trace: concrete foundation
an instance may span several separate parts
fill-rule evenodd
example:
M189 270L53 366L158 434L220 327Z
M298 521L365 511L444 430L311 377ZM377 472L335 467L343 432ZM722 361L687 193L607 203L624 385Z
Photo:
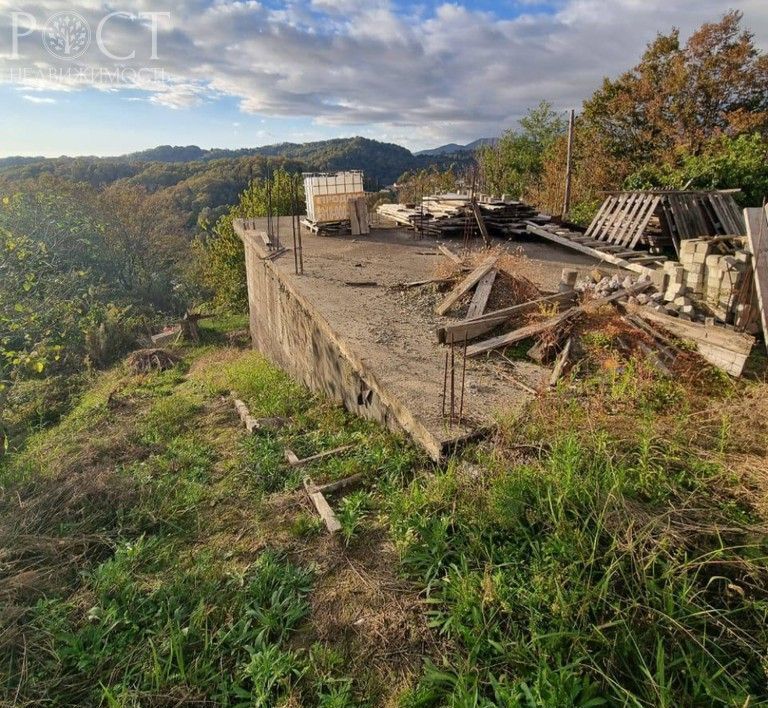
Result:
M303 232L305 274L295 275L292 250L275 257L264 244L265 220L236 221L235 227L245 246L251 330L254 347L305 385L342 403L352 412L408 434L436 460L442 459L454 445L488 429L500 413L508 414L524 405L529 395L511 383L496 360L467 360L464 412L461 424L449 424L441 411L447 348L438 344L434 328L457 318L433 315L434 304L441 296L398 288L399 283L429 279L442 258L431 241L413 239L413 234L396 229L376 230L366 237L320 237ZM529 362L518 362L514 375L534 388L547 378L548 372ZM544 249L555 256L538 269L556 290L562 266L563 255L554 249ZM284 246L290 246L290 219L279 221ZM456 347L457 388L461 379L461 351ZM585 259L584 268L588 269L592 261Z

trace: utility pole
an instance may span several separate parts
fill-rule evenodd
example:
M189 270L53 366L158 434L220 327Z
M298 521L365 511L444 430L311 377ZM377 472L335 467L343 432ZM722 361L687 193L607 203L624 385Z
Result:
M571 193L572 160L574 133L575 110L571 108L569 116L568 128L567 149L566 171L564 200L563 205L562 218L565 219L570 209Z

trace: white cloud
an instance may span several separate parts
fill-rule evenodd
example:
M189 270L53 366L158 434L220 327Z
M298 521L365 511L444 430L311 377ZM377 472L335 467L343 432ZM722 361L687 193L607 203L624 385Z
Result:
M160 20L158 41L159 61L152 61L150 24L137 13L159 9L153 0L131 2L132 18L116 18L108 24L104 37L113 54L137 53L117 67L94 46L74 64L53 59L43 48L39 32L19 39L20 59L10 59L10 15L16 0L0 0L0 81L20 66L37 67L39 74L14 81L24 87L51 90L72 90L88 86L110 90L120 86L145 92L149 101L177 109L188 109L223 96L235 97L244 112L273 116L300 116L348 133L351 126L372 135L386 135L412 146L497 134L543 98L561 109L578 106L603 80L634 65L648 40L677 25L685 36L703 22L715 20L732 6L729 0L556 0L554 12L537 0L516 0L524 14L513 19L501 19L456 3L445 3L430 14L418 7L407 15L398 14L389 1L313 0L287 2L278 10L253 0L235 1L169 0L170 22ZM763 0L742 0L745 22L763 48L768 47L768 4ZM94 31L106 12L121 9L119 3L80 0L71 7L85 17ZM53 0L36 0L18 8L34 16L39 26L62 4ZM50 72L74 66L86 69L84 77ZM106 84L98 79L103 69L113 73L117 80Z
M44 97L32 95L26 95L26 94L21 97L27 101L36 104L53 104L57 103L56 99L49 97Z

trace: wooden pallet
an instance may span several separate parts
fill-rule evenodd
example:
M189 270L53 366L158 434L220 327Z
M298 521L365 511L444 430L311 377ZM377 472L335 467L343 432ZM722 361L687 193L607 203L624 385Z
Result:
M740 235L744 233L745 223L732 194L725 192L682 191L668 190L650 190L645 191L622 192L609 195L605 200L584 234L600 241L631 248L639 244L661 248L673 245L678 253L681 240L706 236L731 235ZM661 233L656 233L648 227L655 216Z
M543 226L530 222L526 222L528 232L542 237L558 244L586 254L598 259L640 274L650 274L663 264L666 259L664 255L653 255L646 251L635 250L616 244L609 244L591 237L579 232L571 231L553 224Z

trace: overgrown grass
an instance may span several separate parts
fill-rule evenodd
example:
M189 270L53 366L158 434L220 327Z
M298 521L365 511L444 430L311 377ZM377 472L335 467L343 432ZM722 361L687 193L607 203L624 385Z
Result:
M685 386L647 375L641 362L632 362L622 371L599 372L575 390L562 391L535 404L526 420L506 423L496 446L479 454L488 471L481 479L458 464L439 474L416 481L389 499L389 518L405 570L425 584L430 608L430 624L455 647L427 671L408 705L678 705L744 705L767 700L765 657L768 644L768 564L765 527L750 500L740 495L727 466L729 450L753 446L753 433L721 422L737 411L745 423L744 398L729 385L714 399L689 394ZM538 454L519 456L534 443L542 445Z
M599 364L535 402L523 417L500 421L498 439L468 451L443 469L435 469L407 442L309 393L255 353L217 345L227 340L226 326L207 321L201 346L185 350L183 362L168 372L136 377L119 367L100 376L53 429L36 431L0 472L0 543L3 549L0 583L0 697L18 705L133 705L450 706L746 705L768 701L765 664L768 610L764 503L768 394L763 386L742 386L699 371L697 381L662 379L641 360L616 359L610 338L587 340ZM362 472L360 488L331 498L343 528L334 542L299 490L305 473L318 483ZM233 410L230 392L245 400L254 416L286 418L279 429L246 436ZM285 448L305 457L344 445L351 450L296 471L286 464ZM410 658L396 672L372 661L373 655L393 662L420 645L424 669ZM420 588L424 602L401 607ZM392 563L376 564L388 544Z
M359 471L394 478L405 473L417 456L404 442L308 393L256 353L213 347L208 331L201 346L186 350L184 360L171 371L136 377L119 367L99 377L55 427L34 433L2 472L0 539L4 552L0 584L3 662L0 668L0 696L19 705L152 705L177 704L354 706L360 689L346 669L347 656L332 662L333 648L323 641L302 649L292 646L292 634L307 620L315 570L286 556L263 514L262 500L272 492L299 488L302 476L287 466L282 452L287 445L303 456L352 442L357 448L339 460L328 460L304 470L322 481ZM285 428L276 434L245 435L229 401L220 397L233 390L247 401L254 415L291 417ZM323 523L297 508L294 537L322 541ZM218 342L226 332L208 323Z

